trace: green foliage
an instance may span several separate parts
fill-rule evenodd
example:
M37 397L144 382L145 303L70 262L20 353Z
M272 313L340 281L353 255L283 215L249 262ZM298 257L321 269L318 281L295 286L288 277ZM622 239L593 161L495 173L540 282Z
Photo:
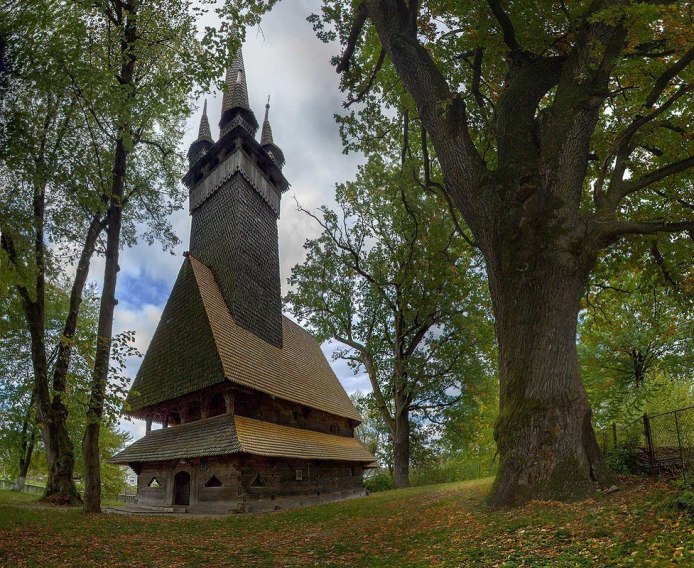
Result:
M371 493L391 490L395 488L392 474L385 470L379 470L373 475L364 480L364 486L367 491Z
M622 445L614 448L610 449L605 452L605 459L607 464L611 469L620 473L631 474L637 474L637 463L636 456L637 450L635 446L627 445Z
M442 434L444 420L471 420L492 399L495 380L493 329L485 282L479 266L479 258L462 237L450 217L444 200L436 193L422 192L415 180L419 162L415 155L401 167L392 156L372 157L360 170L356 180L336 187L339 212L322 207L319 215L309 214L324 228L321 237L306 242L307 260L293 269L289 282L291 287L286 299L289 310L322 340L333 340L341 344L333 356L347 360L354 373L366 372L374 393L362 401L363 411L370 420L363 435L370 440L383 464L390 466L396 416L402 409L411 416L411 460L414 465L434 458L428 441Z
M30 341L17 296L13 294L0 300L3 315L0 319L3 340L0 344L0 438L0 462L4 471L12 477L17 475L20 455L22 422L28 415L30 428L36 428L34 413L30 406L33 383L33 371L29 347ZM76 451L76 473L82 470L81 441L86 422L86 412L89 396L91 372L96 340L96 330L98 315L98 302L91 289L84 300L80 318L79 332L73 339L75 350L69 375L68 389L63 401L67 406L70 418L68 430ZM109 383L106 397L104 426L101 431L101 471L105 495L116 496L124 487L125 477L121 467L107 463L108 459L128 442L129 436L118 430L117 421L121 414L128 379L123 374L126 357L139 355L131 346L134 336L133 332L126 332L116 337ZM50 285L47 292L47 324L46 329L48 349L52 351L59 342L69 298L68 293L58 285ZM35 450L29 472L31 477L45 478L46 462L40 433L37 433Z
M450 454L426 465L414 468L411 475L411 485L416 486L457 482L488 477L496 473L497 465L494 451L482 455ZM493 438L489 442L493 446Z
M593 406L595 423L602 428L613 422L624 424L636 419L645 412L651 414L694 405L694 299L691 286L692 266L685 247L664 238L646 245L634 243L604 261L595 274L585 302L585 309L580 320L579 335L579 352L585 384Z

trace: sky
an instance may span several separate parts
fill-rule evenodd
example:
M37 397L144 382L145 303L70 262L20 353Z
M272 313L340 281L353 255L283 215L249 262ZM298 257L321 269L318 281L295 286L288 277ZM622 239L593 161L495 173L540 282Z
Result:
M329 59L340 51L339 44L325 45L317 39L306 17L320 7L318 0L293 0L279 3L261 22L260 27L247 29L243 52L250 105L258 120L262 123L267 97L271 97L270 119L275 143L282 148L286 158L284 173L291 187L283 196L279 224L280 269L283 295L287 290L287 280L293 266L303 261L305 239L317 237L320 231L317 223L296 209L295 197L305 209L313 210L322 205L334 206L334 184L354 178L362 156L343 154L334 114L340 112L343 99L338 87L339 78ZM156 244L149 246L144 241L121 253L114 331L135 330L137 347L144 355L156 327L188 246L190 223L187 204L169 220L181 241L173 256ZM181 147L185 152L196 137L204 99L206 98L213 139L217 139L222 97L221 92L212 92L197 101L198 108L188 123ZM330 360L336 345L324 344L323 349L347 393L371 391L368 380L364 374L355 376L344 361ZM121 420L121 427L136 439L144 435L144 421ZM134 358L128 361L127 374L133 379L142 360ZM94 276L104 269L100 258L94 265Z

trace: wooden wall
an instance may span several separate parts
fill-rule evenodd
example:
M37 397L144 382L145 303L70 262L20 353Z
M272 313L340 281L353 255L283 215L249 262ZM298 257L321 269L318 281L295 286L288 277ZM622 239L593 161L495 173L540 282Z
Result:
M364 494L362 481L363 469L360 463L310 460L293 460L245 455L235 455L216 458L201 458L176 462L164 462L140 465L137 500L138 505L172 507L174 476L180 471L187 471L191 477L190 503L188 508L189 512L244 512L280 509L330 501ZM213 475L223 484L219 487L205 487ZM152 489L148 485L155 476L161 487Z

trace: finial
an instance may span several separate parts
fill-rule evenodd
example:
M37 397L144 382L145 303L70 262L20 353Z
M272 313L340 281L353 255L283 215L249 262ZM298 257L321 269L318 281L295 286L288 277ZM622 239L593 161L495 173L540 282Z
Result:
M267 102L265 106L265 113L264 122L268 122L268 118L270 105L270 95L268 95Z

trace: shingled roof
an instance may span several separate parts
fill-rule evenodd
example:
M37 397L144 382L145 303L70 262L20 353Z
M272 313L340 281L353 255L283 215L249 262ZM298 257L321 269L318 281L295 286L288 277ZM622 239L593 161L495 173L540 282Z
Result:
M111 463L133 463L216 456L243 453L273 457L351 461L370 463L375 459L356 438L344 437L280 425L244 417L226 414L215 417L168 428L154 430L112 458Z
M286 400L361 422L360 416L331 368L314 337L289 319L283 316L283 347L276 347L235 323L211 270L189 254L185 261L146 355L128 397L128 402L133 412L196 391L224 380Z

